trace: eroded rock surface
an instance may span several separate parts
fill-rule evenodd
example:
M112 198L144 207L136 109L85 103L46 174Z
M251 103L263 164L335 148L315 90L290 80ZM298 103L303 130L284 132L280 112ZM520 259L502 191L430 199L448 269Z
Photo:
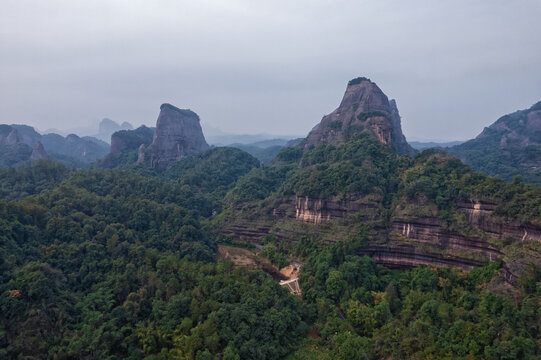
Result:
M366 78L358 78L350 81L339 107L330 114L323 117L320 123L311 131L306 139L304 148L321 143L329 143L337 145L351 139L357 133L364 130L371 131L382 143L390 145L400 154L414 155L415 151L407 142L402 132L400 116L394 99L390 101L387 97L375 83Z
M208 149L209 147L205 140L200 123L199 116L193 111L184 109L180 109L169 104L163 104L158 118L152 144L148 148L145 153L144 158L145 162L152 168L164 169L168 168L178 161L187 156L194 155Z
M49 156L45 150L45 149L41 143L42 142L37 142L34 146L31 154L30 157L31 160L47 159L50 157Z

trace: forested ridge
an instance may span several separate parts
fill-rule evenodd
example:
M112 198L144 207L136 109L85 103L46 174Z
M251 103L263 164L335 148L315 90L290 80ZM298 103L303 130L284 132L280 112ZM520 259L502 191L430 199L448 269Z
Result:
M528 266L510 290L500 277L502 262L492 262L468 272L457 269L422 266L412 270L390 270L356 254L370 239L371 233L364 224L355 235L329 246L306 236L289 245L269 236L262 256L303 260L299 281L303 291L302 299L292 295L268 274L260 270L250 270L216 259L217 244L227 240L213 232L216 223L228 220L227 214L236 211L256 214L267 206L268 200L300 191L321 197L339 196L352 192L369 195L384 214L380 222L384 222L390 208L398 202L422 193L434 202L451 226L462 226L451 201L462 194L504 199L498 211L505 217L539 218L539 188L515 182L510 184L478 174L438 152L425 152L414 159L398 156L371 137L363 136L340 147L324 145L303 152L296 148L283 149L272 166L260 166L257 160L238 149L216 148L183 160L165 172L156 172L139 165L121 166L115 169L70 170L60 164L44 160L20 167L0 170L0 358L43 359L312 359L445 358L532 359L540 357L541 271L534 265Z

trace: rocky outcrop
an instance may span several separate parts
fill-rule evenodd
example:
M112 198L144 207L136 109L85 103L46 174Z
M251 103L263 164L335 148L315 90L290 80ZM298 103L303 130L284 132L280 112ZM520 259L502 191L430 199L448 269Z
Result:
M38 141L34 146L31 154L30 157L31 160L48 159L49 157L42 144Z
M152 143L154 135L155 129L147 127L144 125L134 130L126 130L118 131L112 134L110 139L111 143L110 149L110 153L117 155L123 152L134 150L138 150L143 143L145 146L148 146Z
M461 251L478 253L486 257L490 260L496 260L501 254L497 247L489 243L485 240L477 236L466 236L457 232L444 230L439 219L435 217L418 217L420 218L406 219L394 218L391 223L391 238L397 241L407 240L436 247L440 249Z
M391 111L391 120L393 132L393 145L396 150L399 154L404 154L412 156L415 155L415 151L410 145L407 141L401 129L401 118L395 100L392 98L389 102Z
M344 199L316 199L304 196L296 196L295 208L296 210L296 219L305 223L320 224L332 220L337 219L360 212L364 210L371 210L372 213L377 209L377 205L370 203L361 203L359 197L350 196Z
M450 154L457 157L474 169L492 176L498 176L510 181L517 175L521 175L525 182L541 185L541 101L528 109L515 112L502 117L485 129L474 139L447 149Z
M450 266L455 267L459 267L465 270L470 270L474 267L483 265L483 262L476 260L460 257L441 254L429 253L422 250L417 247L410 245L401 245L393 247L377 246L370 246L362 248L357 252L361 256L368 256L372 258L378 263L387 267L402 269L407 269L422 265L431 265L443 267Z
M140 164L144 163L145 159L145 154L146 148L144 144L141 144L138 150L138 156L137 163Z
M523 241L532 241L541 242L541 224L530 222L522 222L514 220L507 220L494 215L494 211L498 205L495 204L472 201L470 202L460 202L457 204L459 211L465 214L468 222L472 225L493 237L497 239L504 240L507 238Z
M21 136L17 130L13 128L6 137L3 143L3 145L13 145L23 143L23 140Z
M383 143L393 147L399 154L414 155L415 151L406 141L401 129L400 117L394 100L389 101L387 97L376 84L366 78L358 78L350 81L339 107L330 114L323 117L321 121L309 134L304 144L304 148L321 143L340 144L354 137L356 133L363 131L370 131Z
M163 104L157 121L156 129L152 143L144 154L145 161L150 167L160 169L166 169L173 165L174 163L187 156L194 155L208 149L209 147L205 140L200 124L199 116L191 110L180 109L169 104Z

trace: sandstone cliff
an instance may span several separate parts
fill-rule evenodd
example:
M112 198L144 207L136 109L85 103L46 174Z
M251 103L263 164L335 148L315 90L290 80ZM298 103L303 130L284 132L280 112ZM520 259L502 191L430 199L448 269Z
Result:
M415 151L406 141L401 129L400 117L394 100L389 101L387 97L375 83L366 78L356 78L349 82L342 100L338 108L328 115L324 116L320 123L309 133L304 146L307 147L321 143L340 144L352 138L356 133L366 130L370 131L377 137L379 141L392 147L400 154L414 155Z
M11 129L6 129L6 131L0 138L0 145L11 145L23 143L23 139L19 132L14 128L9 128Z
M34 146L31 154L30 157L31 160L46 159L50 158L49 157L42 144L38 141Z
M187 156L193 155L208 149L209 147L205 140L200 124L199 116L191 110L180 109L169 104L163 104L160 108L161 110L157 120L156 129L152 143L145 152L144 158L144 162L153 168L164 169L168 168L181 159Z

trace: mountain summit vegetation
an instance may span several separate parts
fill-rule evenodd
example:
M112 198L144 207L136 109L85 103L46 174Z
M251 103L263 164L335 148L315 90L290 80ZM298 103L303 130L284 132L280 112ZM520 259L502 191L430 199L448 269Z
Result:
M525 182L541 185L541 102L538 102L528 109L515 112L502 117L485 129L476 138L459 145L448 148L449 153L459 158L476 170L511 181L514 176L521 176Z

